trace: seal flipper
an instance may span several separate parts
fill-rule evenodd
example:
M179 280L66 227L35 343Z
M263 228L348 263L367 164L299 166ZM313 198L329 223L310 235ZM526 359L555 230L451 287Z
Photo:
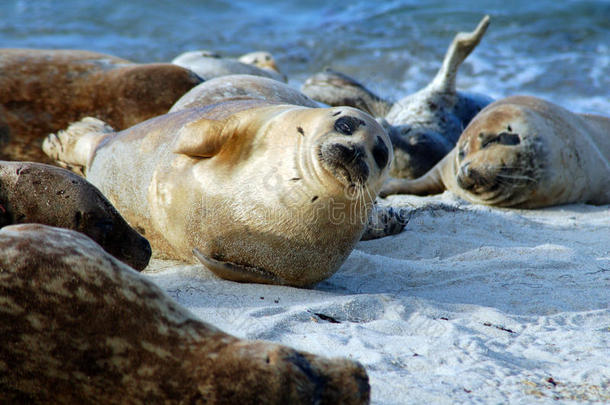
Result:
M422 195L439 194L446 190L449 186L445 180L450 180L451 176L455 177L454 173L456 156L456 147L423 176L416 179L405 179L391 178L386 181L379 192L379 196L383 198L389 195L396 194L405 194ZM446 173L446 177L442 176Z
M190 156L203 157L212 157L218 153L230 135L230 131L224 131L226 122L208 119L199 119L199 120L188 123L181 128L177 135L173 150L174 153L183 154Z
M485 15L474 31L469 33L461 32L456 35L449 48L446 54L441 68L429 86L437 91L445 93L456 93L456 82L457 70L466 58L475 48L479 44L489 25L490 17Z
M193 253L202 264L217 276L224 279L237 282L250 283L270 284L281 285L286 283L275 275L259 268L247 266L229 262L218 261L206 256L198 249L194 247Z
M401 209L395 209L392 207L375 205L372 211L364 232L360 240L363 241L376 239L397 234L403 230L410 218L410 213L406 213Z
M76 173L84 177L96 149L101 142L106 138L115 134L115 130L103 121L93 117L86 117L81 120L70 124L67 129L60 131L56 134L52 133L45 138L42 147L43 151L60 166Z

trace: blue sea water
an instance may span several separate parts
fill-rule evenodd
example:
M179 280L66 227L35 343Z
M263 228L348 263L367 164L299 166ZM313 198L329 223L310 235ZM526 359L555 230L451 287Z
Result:
M309 75L329 66L355 76L381 95L390 98L397 98L422 88L434 75L450 42L457 31L471 31L485 14L491 15L491 24L482 42L463 66L458 77L458 87L488 94L496 98L516 94L531 94L543 97L579 112L592 112L610 115L610 1L542 0L423 1L401 0L378 2L359 0L348 1L304 0L297 2L258 0L163 1L159 0L98 0L94 2L75 0L1 0L0 5L0 47L60 48L87 49L112 54L140 62L167 61L186 50L209 49L231 57L254 50L268 50L274 54L282 71L289 76L291 84L297 87Z

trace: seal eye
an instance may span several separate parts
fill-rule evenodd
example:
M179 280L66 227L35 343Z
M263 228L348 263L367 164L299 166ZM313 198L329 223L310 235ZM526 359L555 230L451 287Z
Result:
M378 135L377 140L372 152L374 160L379 168L382 169L387 165L388 159L388 149L386 145Z
M485 138L479 135L480 139L483 138L481 141L481 148L485 148L491 144L498 144L507 145L511 146L520 144L520 138L518 134L503 132L497 135L487 135Z
M499 137L499 143L506 145L516 145L520 143L520 139L518 134L515 134L503 132L503 133L499 134L498 139Z
M366 125L364 121L358 118L349 116L345 116L336 120L334 125L334 129L338 132L345 135L351 135L361 126Z

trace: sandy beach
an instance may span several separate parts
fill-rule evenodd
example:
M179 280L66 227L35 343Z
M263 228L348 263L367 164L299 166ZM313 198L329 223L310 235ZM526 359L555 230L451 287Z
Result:
M311 289L233 283L218 279L202 266L155 260L144 273L200 318L242 338L268 340L322 355L350 357L364 364L371 379L373 404L437 403L577 403L610 401L610 294L610 206L570 205L537 210L498 209L468 204L447 193L432 197L394 196L382 202L407 209L411 218L401 235L359 243L337 274Z

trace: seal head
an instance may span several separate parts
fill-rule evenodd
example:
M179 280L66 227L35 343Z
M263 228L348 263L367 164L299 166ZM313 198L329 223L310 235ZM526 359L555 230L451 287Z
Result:
M457 162L456 179L457 185L474 199L484 204L500 206L514 206L529 199L538 186L544 174L545 148L543 140L532 129L541 127L531 124L537 118L524 111L511 106L504 106L503 108L494 110L492 118L485 112L471 125L457 143ZM544 126L544 122L538 118L538 124Z

